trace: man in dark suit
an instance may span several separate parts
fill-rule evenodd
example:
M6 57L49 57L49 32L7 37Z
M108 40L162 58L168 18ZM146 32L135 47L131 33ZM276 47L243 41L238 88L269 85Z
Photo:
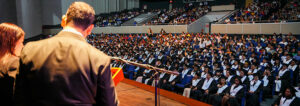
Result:
M16 82L16 99L17 105L34 106L41 106L45 105L49 106L68 105L77 105L90 106L95 105L114 106L118 105L118 102L110 69L110 57L88 44L85 39L91 32L94 27L93 23L95 12L91 6L83 2L75 2L70 5L65 16L63 16L61 24L63 28L63 30L53 37L48 39L34 42L30 42L22 49L20 64L20 72Z

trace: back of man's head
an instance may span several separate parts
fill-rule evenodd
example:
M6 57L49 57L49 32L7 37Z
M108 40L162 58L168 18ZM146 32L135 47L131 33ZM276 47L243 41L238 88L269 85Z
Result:
M93 8L93 6L92 8L89 4L82 2L73 2L68 9L66 14L67 18L66 23L68 23L72 21L75 26L80 28L84 30L90 26L94 22L95 18L95 12Z

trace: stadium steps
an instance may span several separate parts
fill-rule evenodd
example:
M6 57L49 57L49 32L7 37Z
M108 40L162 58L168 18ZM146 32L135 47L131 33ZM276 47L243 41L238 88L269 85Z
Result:
M127 21L121 25L124 26L134 26L136 21L137 25L141 25L145 24L148 20L150 20L155 16L157 16L157 13L152 13L148 12L150 13L145 13L138 16L134 18L129 20L130 21Z

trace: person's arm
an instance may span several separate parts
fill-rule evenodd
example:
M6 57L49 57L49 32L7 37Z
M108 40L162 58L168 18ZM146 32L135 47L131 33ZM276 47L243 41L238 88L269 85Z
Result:
M99 69L99 73L98 77L97 86L96 101L96 105L99 106L116 106L118 105L118 101L117 96L115 90L114 83L112 79L112 76L110 68L110 61L106 61L108 62L104 65L106 66L100 66Z

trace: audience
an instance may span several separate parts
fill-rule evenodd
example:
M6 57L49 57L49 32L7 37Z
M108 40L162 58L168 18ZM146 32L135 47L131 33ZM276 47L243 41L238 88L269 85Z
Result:
M300 17L299 0L274 0L268 1L264 0L266 1L253 2L251 3L246 7L242 9L241 9L232 16L224 20L225 23L247 23L266 22L278 22L295 21L300 19Z
M112 26L119 26L126 21L127 21L139 15L144 12L144 10L134 9L130 10L126 10L121 12L112 13L108 14L102 14L98 16L96 16L96 21L95 26L101 27Z
M147 23L149 25L169 24L171 25L184 24L189 24L195 21L204 15L209 12L210 7L207 5L198 5L196 6L192 4L190 4L183 8L174 8L170 10L164 9L160 10L160 8L157 13L158 13L158 16L154 18L150 19L152 20Z
M249 105L257 105L262 101L262 97L270 98L274 95L282 95L287 87L292 86L296 87L299 82L299 68L300 44L298 39L291 34L285 35L278 34L268 35L242 35L238 36L230 35L194 33L188 34L183 33L177 34L171 34L164 33L160 34L154 34L150 36L147 34L131 34L127 35L121 34L104 34L89 36L87 40L92 45L111 56L119 57L131 61L151 65L180 73L179 75L168 75L159 72L160 76L159 84L160 88L168 90L198 100L216 105L223 104L239 104L246 103ZM154 71L114 61L112 63L112 67L122 67L125 73L125 77L150 85L154 85L153 76ZM226 81L220 81L222 79Z

